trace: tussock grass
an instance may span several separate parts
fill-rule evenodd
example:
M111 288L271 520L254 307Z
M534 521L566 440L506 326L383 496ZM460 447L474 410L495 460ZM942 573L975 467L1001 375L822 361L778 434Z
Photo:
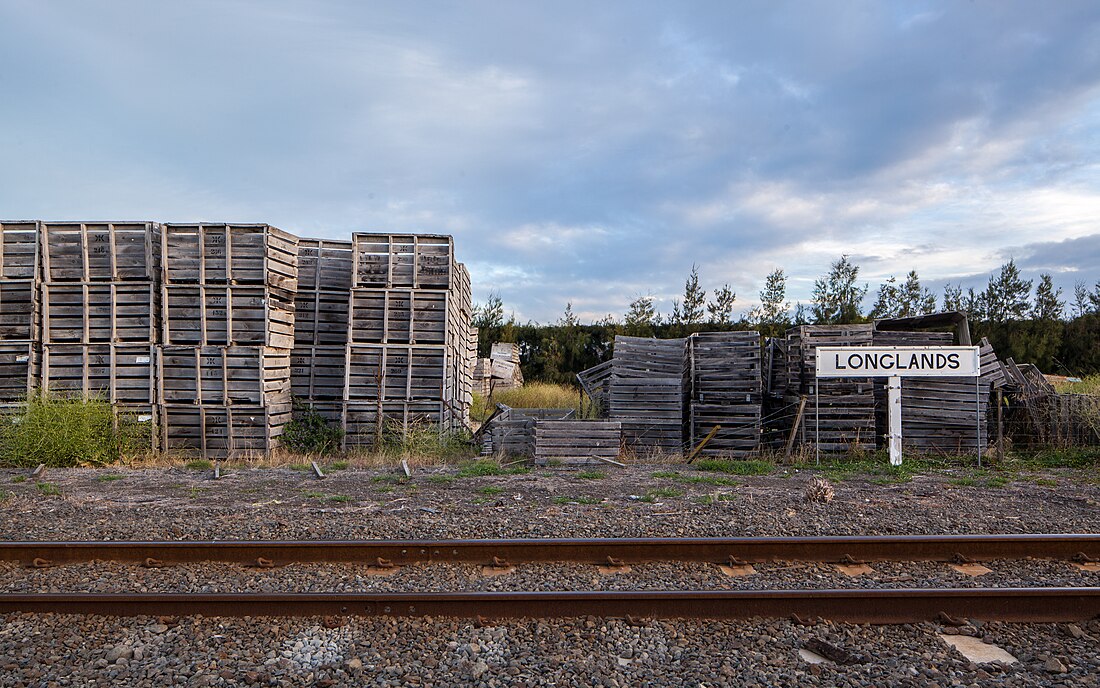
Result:
M469 462L462 466L458 472L457 476L461 478L495 476L524 474L529 472L529 469L523 466L517 466L503 467L499 462L483 459Z
M578 418L594 416L590 400L576 387L565 385L540 382L531 382L519 388L495 391L490 399L475 393L471 414L472 419L477 422L484 422L492 413L498 403L514 408L553 408L574 409Z
M1095 395L1100 395L1100 374L1085 376L1080 382L1071 382L1059 380L1053 383L1057 392L1064 393Z
M776 466L770 462L759 460L732 460L702 459L694 463L696 470L711 472L717 472L738 475L767 475L774 471Z

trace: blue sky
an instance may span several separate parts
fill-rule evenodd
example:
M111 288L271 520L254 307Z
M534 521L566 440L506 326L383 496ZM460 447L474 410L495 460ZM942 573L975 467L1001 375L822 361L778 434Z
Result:
M929 284L984 284L988 273L1013 256L1029 275L1050 270L1062 286L1100 280L1100 4L1093 2L606 2L283 2L279 0L189 2L0 0L0 218L266 221L304 236L339 238L356 231L417 231L455 234L460 258L470 266L478 301L495 289L521 320L554 321L569 301L585 319L622 313L636 296L651 294L666 313L694 262L707 289L729 282L738 295L738 312L752 306L768 271L786 269L791 300L807 300L814 281L840 253L851 254L874 292L880 280L915 268Z

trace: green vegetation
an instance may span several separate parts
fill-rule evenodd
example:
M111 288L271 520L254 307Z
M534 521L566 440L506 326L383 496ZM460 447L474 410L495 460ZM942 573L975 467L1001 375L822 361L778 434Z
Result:
M39 482L35 484L37 489L42 495L51 496L56 496L61 494L61 490L56 484L45 482Z
M102 399L41 393L30 394L23 412L0 416L0 460L4 465L28 467L44 464L51 467L100 466L116 463L122 459L149 451L148 425L139 422L134 414L114 412L110 403Z
M325 467L327 470L334 471L344 470L348 469L350 465L348 461L336 461L332 462Z
M725 493L718 493L716 494L709 494L703 495L695 499L696 502L702 504L713 504L718 502L733 501L737 498L734 495Z
M767 475L775 470L775 465L769 462L760 460L729 460L701 459L694 464L697 470L747 476L752 475Z
M596 498L584 496L571 497L567 496L558 496L553 498L553 503L561 505L568 504L593 505L601 503L602 500Z
M95 480L98 482L109 482L114 481L121 480L125 477L117 474L105 474L96 476Z
M352 501L352 497L345 495L333 495L328 497L328 501L344 503Z
M345 432L340 428L332 425L311 405L294 401L293 419L286 425L280 439L281 444L292 451L304 454L315 454L323 456L339 451Z
M1054 383L1057 392L1079 394L1096 395L1100 395L1100 375L1090 375L1083 378L1080 382L1058 381Z
M507 467L503 467L497 461L482 459L468 462L459 469L457 476L461 478L512 475L524 474L529 472L529 469L520 465Z
M591 480L595 480L604 479L606 476L606 474L600 471L591 470L581 471L582 472L577 473L577 477L581 479Z
M491 400L475 392L471 413L472 420L483 423L494 411L498 403L514 408L549 408L574 409L577 418L590 417L591 402L584 395L582 409L582 393L575 385L543 382L529 382L518 388L494 391Z
M684 491L673 488L664 487L660 488L655 488L648 491L641 497L640 501L648 503L654 503L662 499L674 498L684 496Z
M489 485L490 486L485 486L477 490L479 494L487 496L493 496L498 495L504 492L504 489L497 486Z
M740 484L739 482L731 479L719 476L689 476L673 471L658 471L651 474L654 478L671 480L678 483L685 484L699 484L719 486L736 486Z
M193 460L185 463L185 468L193 470L207 470L212 469L212 463L208 460Z
M27 476L23 475L17 475L12 478L11 483L22 483L27 481Z
M427 477L428 482L436 484L449 484L455 482L455 477L450 475L438 474L434 474Z
M317 491L304 491L304 496L311 499L321 499L325 497L325 493Z

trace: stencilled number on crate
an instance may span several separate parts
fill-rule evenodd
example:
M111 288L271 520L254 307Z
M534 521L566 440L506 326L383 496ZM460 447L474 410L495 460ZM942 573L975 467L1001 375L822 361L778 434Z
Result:
M211 295L207 297L208 304L213 305L220 306L225 304L226 297L218 295Z
M220 424L212 425L210 420L207 420L206 436L221 437L227 435L227 430L224 424Z
M221 358L217 357L205 356L202 361L203 366L216 366L220 367L221 363Z
M223 308L216 308L209 311L211 317L217 319L221 319L227 317L227 310Z
M105 255L109 253L109 246L96 246L92 248L91 253L94 255Z
M93 243L109 243L109 235L106 233L95 233L90 235Z

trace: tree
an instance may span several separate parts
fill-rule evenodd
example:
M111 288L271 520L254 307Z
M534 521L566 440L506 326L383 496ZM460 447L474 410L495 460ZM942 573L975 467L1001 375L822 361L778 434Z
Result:
M1100 312L1100 281L1098 281L1093 292L1089 296L1091 307L1090 311Z
M1012 259L1000 268L999 273L991 277L984 294L985 319L996 324L1012 320L1022 320L1027 318L1030 308L1029 299L1033 282L1029 280L1023 280Z
M504 323L504 309L502 300L498 292L493 291L489 293L485 304L475 304L471 321L473 326L482 329L488 329L497 327L501 327Z
M949 284L944 286L943 305L943 311L960 311L964 310L964 306L961 285L957 285L953 287Z
M579 321L573 312L571 302L567 302L562 318L558 321L558 326L563 327L575 327L579 325Z
M899 291L899 308L898 317L909 317L934 313L936 300L934 294L928 289L922 287L916 271L912 269L908 274L905 282Z
M1045 273L1040 275L1040 280L1035 292L1035 301L1031 313L1031 318L1043 321L1056 321L1063 319L1065 302L1059 299L1062 292L1061 288L1054 289L1051 275Z
M733 309L736 298L736 293L732 291L729 284L725 284L720 288L713 291L713 301L707 304L706 308L708 315L708 322L715 325L732 325L733 319Z
M831 265L830 272L825 276L816 280L813 292L812 310L814 321L819 324L849 324L862 320L861 305L868 289L865 283L861 288L857 283L859 267L850 262L846 254Z
M796 302L792 324L795 325L800 325L809 324L809 320L806 306L800 302Z
M962 303L963 307L962 310L968 315L969 319L976 321L983 321L987 319L986 310L986 302L984 294L975 292L974 288L970 287L967 291L967 295Z
M699 283L697 266L693 264L692 269L686 281L681 314L682 322L686 324L695 324L703 322L706 291L700 288Z
M1090 311L1090 302L1088 290L1084 282L1077 282L1074 286L1074 292L1073 313L1074 317L1081 317Z
M899 311L900 291L897 285L895 276L891 276L887 281L880 285L875 303L869 315L872 319L889 318L897 317Z
M646 336L651 335L658 319L652 296L639 296L632 301L624 318L624 327L626 334L633 336Z
M774 336L778 334L790 324L789 313L791 305L786 299L786 280L785 273L781 268L777 268L767 276L764 288L759 292L760 304L749 311L748 320L762 332Z

